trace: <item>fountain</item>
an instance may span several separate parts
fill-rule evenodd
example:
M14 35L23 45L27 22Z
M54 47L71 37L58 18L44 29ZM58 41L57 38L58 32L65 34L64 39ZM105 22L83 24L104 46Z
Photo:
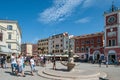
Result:
M62 60L62 58L60 58L60 61L62 65L67 66L67 70L70 71L75 67L75 65L73 55L73 51L71 50L70 52L69 50L68 61L67 63L63 63Z
M60 64L58 61L57 64L58 65L61 67L58 67L54 70L48 67L49 68L44 68L43 70L38 72L38 74L42 77L54 80L54 79L57 80L99 80L99 77L104 78L108 77L107 76L107 74L103 72L101 72L97 70L86 70L83 66L80 70L79 67L80 66L75 65L74 61L73 52L73 51L69 49L67 52L68 52L68 61L66 62L62 62L62 58L60 56ZM66 68L67 66L67 70ZM62 66L63 65L65 66Z

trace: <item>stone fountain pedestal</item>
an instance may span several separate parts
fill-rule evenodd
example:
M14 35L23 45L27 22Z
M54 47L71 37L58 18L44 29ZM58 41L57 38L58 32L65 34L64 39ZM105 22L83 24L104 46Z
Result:
M101 72L98 70L93 70L89 69L91 70L87 69L87 70L83 68L79 69L77 68L80 67L76 65L75 67L75 65L70 63L70 65L68 62L68 68L67 66L68 70L67 71L66 66L61 65L61 63L58 63L56 64L60 66L55 70L51 69L53 68L47 67L38 71L38 75L45 78L52 80L99 80L100 76L102 78L106 78L107 76L107 74L103 72ZM71 71L68 71L69 70Z
M69 72L70 71L75 67L74 58L72 57L70 58L69 59L67 64L67 68Z

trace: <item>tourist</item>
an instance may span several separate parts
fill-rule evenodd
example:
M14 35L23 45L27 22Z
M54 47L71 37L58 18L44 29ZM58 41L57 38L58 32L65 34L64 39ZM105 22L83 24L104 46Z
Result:
M4 68L5 62L6 60L5 56L2 56L1 61L1 68Z
M56 61L55 56L54 54L53 63L53 70L57 69L56 68Z
M33 71L35 71L35 66L34 57L32 56L30 60L31 73L33 77L34 76Z
M107 59L105 60L106 66L108 69L108 60Z
M46 64L46 58L44 54L43 61L43 65L45 68Z
M14 53L12 53L11 58L11 65L12 73L14 73L16 69L17 64L16 61L16 54Z
M1 58L1 68L4 68L4 66L3 66L5 62L5 59L3 55Z
M102 60L100 58L99 61L99 67L101 67Z
M21 76L24 77L25 77L24 71L23 68L23 62L22 55L19 55L17 61L17 73L16 73L18 76L18 73L21 73Z
M1 62L2 56L0 56L0 65L1 67Z

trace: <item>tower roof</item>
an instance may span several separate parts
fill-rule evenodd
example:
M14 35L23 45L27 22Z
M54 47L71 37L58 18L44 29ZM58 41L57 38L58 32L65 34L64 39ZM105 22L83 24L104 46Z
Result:
M104 12L104 14L110 13L113 12L120 10L120 8L116 7L114 3L114 1L112 1L112 4L110 9Z

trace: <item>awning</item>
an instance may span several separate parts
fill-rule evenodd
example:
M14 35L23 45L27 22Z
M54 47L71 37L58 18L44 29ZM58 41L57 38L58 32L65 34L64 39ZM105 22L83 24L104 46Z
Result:
M79 56L75 54L75 55L72 56L74 57L79 57Z
M5 55L10 54L12 53L12 50L4 46L0 46L0 54L7 54Z
M54 57L54 55L46 54L40 54L42 55L38 55L41 56L52 57ZM68 57L68 55L62 55L59 54L55 55L55 57Z

